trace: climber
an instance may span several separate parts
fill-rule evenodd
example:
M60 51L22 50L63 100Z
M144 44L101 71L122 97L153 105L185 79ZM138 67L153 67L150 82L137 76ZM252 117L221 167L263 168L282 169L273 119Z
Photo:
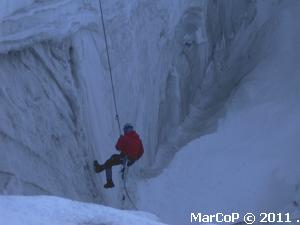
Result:
M104 186L104 188L113 188L114 184L112 180L112 166L120 165L124 165L130 166L142 156L144 152L143 144L138 135L131 124L127 122L123 128L124 135L121 135L118 140L115 147L121 154L114 154L103 164L99 164L97 160L94 161L94 169L96 173L99 173L106 169L106 176L107 182Z

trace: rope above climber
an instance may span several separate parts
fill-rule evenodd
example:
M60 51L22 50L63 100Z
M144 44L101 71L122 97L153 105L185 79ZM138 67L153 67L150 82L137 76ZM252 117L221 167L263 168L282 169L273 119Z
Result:
M143 144L139 136L136 132L131 124L126 123L123 128L124 135L121 135L118 140L115 147L121 154L114 154L103 164L99 164L97 160L94 161L94 169L97 174L105 170L106 172L106 176L107 182L104 186L104 188L113 188L114 184L112 178L112 167L118 165L129 166L133 165L136 161L140 159L144 152Z

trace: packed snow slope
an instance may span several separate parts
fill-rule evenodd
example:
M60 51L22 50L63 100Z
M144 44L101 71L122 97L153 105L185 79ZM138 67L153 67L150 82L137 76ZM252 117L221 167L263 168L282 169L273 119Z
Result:
M162 225L155 216L148 213L136 212L120 210L93 204L83 203L55 197L48 197L44 196L36 197L29 197L12 196L8 197L0 197L0 224L13 225L93 225L106 225L110 224L119 225Z
M299 21L300 1L286 1L278 8L274 2L273 6L263 1L257 1L256 16L250 27L244 24L241 32L246 36L237 37L233 42L233 46L227 54L228 60L235 59L234 63L239 63L240 73L247 65L251 67L230 96L225 106L226 113L223 118L219 120L217 131L211 134L203 136L191 142L182 148L168 167L157 177L142 181L139 186L139 208L156 214L166 222L179 225L190 224L191 212L209 214L220 212L225 213L237 212L242 214L247 212L251 212L257 215L262 212L291 212L291 218L299 218L300 214L299 201L300 170L298 160L300 155L299 151L300 143L299 137L300 131L300 107L299 103L300 93L299 85L300 81L299 71L300 45L299 39L300 31ZM252 38L256 38L256 43L265 43L258 48L253 44L249 50L247 42ZM244 51L248 53L247 59L236 59L237 55ZM256 26L260 27L261 36L252 29ZM232 74L236 70L228 69ZM226 16L222 22L227 23ZM261 25L262 20L268 21Z

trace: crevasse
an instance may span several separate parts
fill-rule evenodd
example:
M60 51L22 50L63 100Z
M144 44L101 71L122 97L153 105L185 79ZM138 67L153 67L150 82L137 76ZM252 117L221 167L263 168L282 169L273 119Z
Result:
M104 177L94 175L91 165L95 158L101 161L105 160L114 150L114 143L119 133L116 125L102 31L100 21L98 1L87 0L65 1L2 1L5 7L0 10L0 74L1 82L0 91L1 111L0 135L1 145L0 172L0 193L9 194L52 194L82 200L104 202L120 207L120 200L118 194L122 188L120 184L112 193L103 192L101 188ZM242 0L215 1L177 0L130 1L113 0L115 1L103 1L105 21L107 28L118 106L122 123L129 122L134 123L144 142L146 151L144 158L134 168L131 176L151 177L158 174L169 164L176 153L192 139L217 131L219 119L225 115L227 102L246 76L270 53L271 48L269 44L275 37L274 32L278 20L277 13L288 4L276 0L267 2ZM131 182L129 187L135 190L135 183Z

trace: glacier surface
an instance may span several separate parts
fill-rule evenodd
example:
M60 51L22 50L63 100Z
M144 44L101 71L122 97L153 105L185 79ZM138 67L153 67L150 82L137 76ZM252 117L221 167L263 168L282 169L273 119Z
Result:
M55 224L64 225L102 225L107 224L122 225L126 225L130 224L135 225L162 225L164 224L159 222L157 217L148 213L142 212L135 212L115 209L99 205L78 202L56 197L42 196L34 197L14 196L4 197L0 197L0 224L19 225L27 224L25 225L51 225Z

